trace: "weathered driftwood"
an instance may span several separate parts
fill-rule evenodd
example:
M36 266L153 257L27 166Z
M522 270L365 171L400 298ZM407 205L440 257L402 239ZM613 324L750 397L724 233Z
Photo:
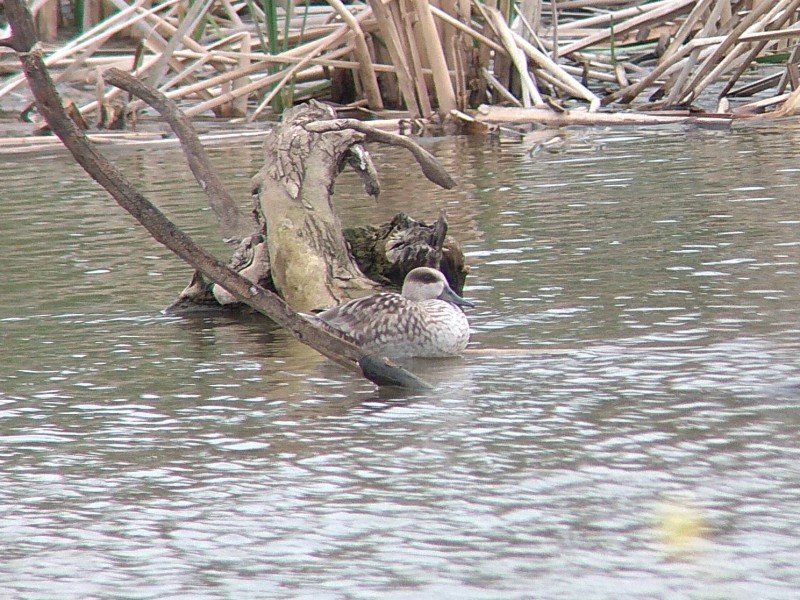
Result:
M442 211L437 222L430 226L403 213L396 215L392 221L381 226L367 226L345 229L344 233L359 268L372 279L400 289L405 276L411 269L421 266L438 268L446 277L451 287L458 293L462 293L467 273L464 256L457 241L447 234L446 212Z
M318 134L305 128L310 122L334 118L332 110L324 105L316 103L286 111L282 125L268 134L265 143L265 164L254 178L252 185L266 229L266 241L276 289L287 302L298 310L306 311L333 305L351 297L375 290L375 284L361 273L348 253L339 222L332 205L333 182L346 162L354 163L368 178L368 192L377 198L378 186L369 156L361 145L364 136L350 130Z
M401 212L389 222L379 226L372 225L343 229L343 235L355 263L363 274L379 285L399 290L407 273L418 266L430 266L438 269L444 274L452 288L461 295L468 271L463 253L457 241L447 234L448 224L444 210L434 224L428 225ZM188 285L167 310L172 313L190 312L199 309L239 309L244 306L236 297L196 272ZM234 254L228 266L248 279L269 290L276 291L265 236L255 235L243 241Z
M347 164L361 174L368 195L376 199L379 193L377 175L363 142L379 142L407 148L416 159L426 177L442 187L451 188L455 183L433 157L408 138L375 129L360 121L334 118L329 108L316 102L287 111L283 122L268 134L265 144L265 164L253 179L254 192L258 197L255 210L261 228L258 239L244 239L230 266L255 283L276 291L295 309L305 311L324 308L375 290L380 285L400 286L406 273L418 266L432 266L443 270L455 289L461 290L466 274L463 255L456 241L447 237L447 222L444 212L432 228L401 214L385 226L343 231L332 204L333 182ZM172 308L214 304L229 306L241 302L223 288L195 276Z
M176 134L181 143L190 168L201 186L220 225L224 239L239 242L250 237L258 231L258 225L252 217L244 214L229 193L208 160L206 152L188 118L171 102L167 101L166 97L119 69L109 69L104 77L107 82L120 88L143 100L158 111Z
M18 54L27 80L35 98L40 112L51 128L90 176L106 189L119 204L142 224L152 236L208 278L223 286L235 296L287 329L298 339L344 366L362 371L367 378L381 385L396 385L412 388L424 388L428 385L406 371L376 357L367 355L344 337L334 335L315 326L295 312L278 296L260 287L218 261L215 257L198 246L147 199L92 145L65 112L43 60L42 52L33 49L37 41L32 17L22 0L5 0L6 14L12 29L12 35L0 41L2 45L14 49Z
M677 123L686 123L705 124L715 127L728 127L735 116L728 114L718 115L701 113L697 114L685 110L666 113L644 113L636 112L614 113L589 112L584 110L562 111L538 108L527 108L488 106L480 106L473 119L480 123L536 123L554 127L577 125L623 126L628 125L642 126L647 125L663 125Z

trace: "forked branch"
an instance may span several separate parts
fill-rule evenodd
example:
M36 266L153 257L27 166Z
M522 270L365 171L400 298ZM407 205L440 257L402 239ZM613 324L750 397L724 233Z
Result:
M12 36L0 42L18 52L22 67L41 114L50 128L61 140L76 160L93 179L106 189L119 205L137 219L153 237L209 279L221 285L240 300L269 317L288 330L300 341L348 368L361 371L365 377L380 385L391 385L414 389L423 389L430 386L407 371L365 353L351 342L316 327L295 312L278 296L254 284L229 268L195 243L132 185L125 177L87 138L66 113L44 62L41 50L34 48L37 42L32 17L22 0L5 0L6 14L12 29Z

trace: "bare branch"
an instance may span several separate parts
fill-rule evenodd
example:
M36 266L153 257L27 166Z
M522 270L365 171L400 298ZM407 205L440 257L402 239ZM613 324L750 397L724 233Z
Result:
M178 107L175 102L153 87L142 82L120 69L112 68L104 73L105 81L126 91L141 99L160 113L178 137L190 168L207 197L220 225L224 239L239 241L248 237L257 231L255 220L246 216L240 209L225 187L209 159L189 119Z
M401 147L411 152L425 175L429 180L446 189L451 189L457 184L442 167L433 155L420 147L411 140L403 136L373 128L366 123L355 119L337 119L335 120L313 122L306 125L307 130L317 133L323 133L327 131L339 131L350 129L363 133L366 137L366 141L378 142Z
M380 385L393 385L415 389L423 389L431 386L401 368L384 363L379 374L372 371L373 360L355 345L315 326L292 310L281 298L244 278L194 243L192 239L172 223L161 211L139 192L107 158L101 154L67 115L43 60L42 51L20 52L20 60L40 112L53 132L57 135L87 173L109 192L119 205L137 219L153 237L209 279L221 285L239 299L287 329L300 341L348 368L362 370L364 376ZM5 0L6 14L16 37L15 48L30 49L37 43L32 18L22 0Z

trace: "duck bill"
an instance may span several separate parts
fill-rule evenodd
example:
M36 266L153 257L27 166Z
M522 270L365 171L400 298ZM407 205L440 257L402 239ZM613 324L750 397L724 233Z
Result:
M462 306L467 307L474 308L475 305L470 301L462 297L456 293L448 286L447 286L440 295L439 299L449 302L458 306Z

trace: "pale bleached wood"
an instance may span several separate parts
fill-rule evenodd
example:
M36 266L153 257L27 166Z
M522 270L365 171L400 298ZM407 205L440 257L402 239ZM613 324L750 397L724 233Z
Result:
M503 15L497 9L487 8L486 10L492 19L492 25L506 50L507 55L511 58L512 63L515 67L522 83L523 92L522 105L525 107L531 106L531 102L536 106L541 106L545 104L536 85L533 81L528 70L528 66L526 55L521 48L517 46L513 33L505 22Z
M353 41L353 50L360 65L358 72L361 83L364 89L369 107L375 110L383 109L383 103L374 69L372 67L372 60L366 43L365 36L359 22L346 6L339 0L327 0L341 18L350 28ZM367 14L362 13L364 17L372 13L370 8Z
M378 26L382 34L389 54L396 71L395 71L402 96L408 109L414 117L422 116L419 104L417 100L413 79L408 59L404 51L401 37L391 13L382 0L369 0L374 15Z
M425 41L425 49L433 74L433 80L438 102L438 108L441 114L446 114L457 108L454 89L439 37L433 18L429 0L416 0L415 4L417 11L422 35Z
M753 8L736 26L725 38L725 39L703 63L698 68L683 88L688 91L682 97L682 102L687 102L696 96L695 90L705 88L725 67L729 62L725 57L745 32L761 18L772 11L783 9L797 0L779 0L777 4L767 1L757 3Z
M712 117L701 117L694 115L665 115L638 113L605 113L576 110L561 112L539 108L513 108L481 105L474 116L478 122L491 123L537 123L557 127L573 125L602 125L606 126L649 125L659 125L694 122L699 123L704 122L722 124L730 124L732 116Z
M639 27L668 19L685 10L697 0L673 0L654 8L650 8L637 16L614 24L614 35L618 36ZM558 48L558 56L565 56L573 52L610 40L612 34L609 28L562 47Z

